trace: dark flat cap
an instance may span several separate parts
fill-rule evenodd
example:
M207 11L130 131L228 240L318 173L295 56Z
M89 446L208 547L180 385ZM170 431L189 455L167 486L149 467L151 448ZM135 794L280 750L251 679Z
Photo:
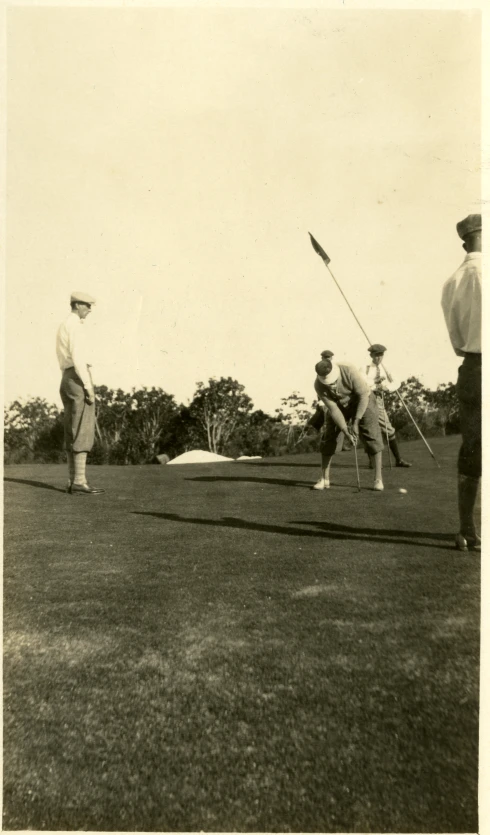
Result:
M380 344L376 343L372 345L371 345L368 350L370 354L382 354L387 350L385 346L384 346Z
M326 377L331 372L332 368L332 362L329 360L322 360L315 365L315 370L318 375L322 377Z
M334 355L332 351L329 350L325 350L321 352L321 355L322 359L329 359Z
M481 214L470 214L463 220L456 224L456 229L458 234L461 239L463 239L467 236L475 232L481 232L482 228L482 221Z

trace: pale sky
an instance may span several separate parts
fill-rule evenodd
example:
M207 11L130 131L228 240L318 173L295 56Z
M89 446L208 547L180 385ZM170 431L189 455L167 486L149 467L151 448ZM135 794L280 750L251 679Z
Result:
M309 239L310 230L331 257L331 268L372 340L387 345L386 365L400 380L414 375L430 386L455 380L459 363L450 346L440 306L441 286L465 257L454 225L468 213L480 211L480 13L476 11L429 11L176 8L99 8L11 7L7 23L7 305L5 401L39 395L59 405L59 375L54 348L56 328L69 312L69 292L79 288L95 295L99 303L87 323L94 339L94 381L114 387L160 386L184 403L191 399L198 381L226 375L240 380L258 408L271 412L294 390L313 400L314 363L325 348L361 367L368 360L367 344Z

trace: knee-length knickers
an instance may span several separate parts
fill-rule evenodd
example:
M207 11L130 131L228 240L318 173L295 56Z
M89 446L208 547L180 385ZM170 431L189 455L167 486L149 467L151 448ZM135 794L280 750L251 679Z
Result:
M379 424L383 434L388 437L389 440L393 439L396 434L385 408L383 398L381 395L375 395L376 403L377 407Z
M367 452L372 455L383 450L383 444L379 422L378 412L375 395L372 392L369 397L368 405L364 414L359 423L359 434ZM320 447L321 452L327 455L331 455L335 454L338 435L342 431L333 420L329 413L327 413L325 426ZM353 402L344 407L338 404L339 408L342 412L346 421L354 419L357 407L357 403Z
M89 405L85 401L85 393L82 382L72 366L64 371L60 388L60 393L64 408L64 428L66 449L75 453L84 452L90 452L94 444L95 432L95 403Z

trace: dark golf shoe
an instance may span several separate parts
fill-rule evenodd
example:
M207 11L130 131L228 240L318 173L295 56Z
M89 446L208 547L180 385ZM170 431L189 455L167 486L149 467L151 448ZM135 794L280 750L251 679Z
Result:
M90 487L88 484L80 484L72 483L68 491L72 495L76 494L83 495L89 495L105 493L105 490L101 488Z
M457 550L463 552L472 551L476 551L481 552L481 541L480 537L476 534L471 536L468 535L466 536L461 533L457 533L455 540L455 546Z
M400 460L396 462L396 467L399 467L408 468L412 466L412 464L402 459L400 459Z

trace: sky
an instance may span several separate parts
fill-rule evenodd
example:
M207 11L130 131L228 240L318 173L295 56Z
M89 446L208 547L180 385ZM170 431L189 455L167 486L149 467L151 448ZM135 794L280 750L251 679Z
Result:
M334 351L335 358L362 366L368 361L367 343L307 234L310 230L331 257L330 267L372 341L387 345L386 366L399 380L415 375L430 387L456 379L459 362L449 343L440 306L441 286L465 257L454 227L467 214L481 211L480 82L480 15L478 11L369 10L277 8L96 8L12 6L7 14L7 225L5 402L38 395L61 406L55 344L56 328L68 314L70 292L83 289L98 298L87 324L93 347L95 383L117 388L159 386L183 403L191 401L197 382L228 375L242 383L256 407L272 413L293 390L313 400L314 366L324 348Z

